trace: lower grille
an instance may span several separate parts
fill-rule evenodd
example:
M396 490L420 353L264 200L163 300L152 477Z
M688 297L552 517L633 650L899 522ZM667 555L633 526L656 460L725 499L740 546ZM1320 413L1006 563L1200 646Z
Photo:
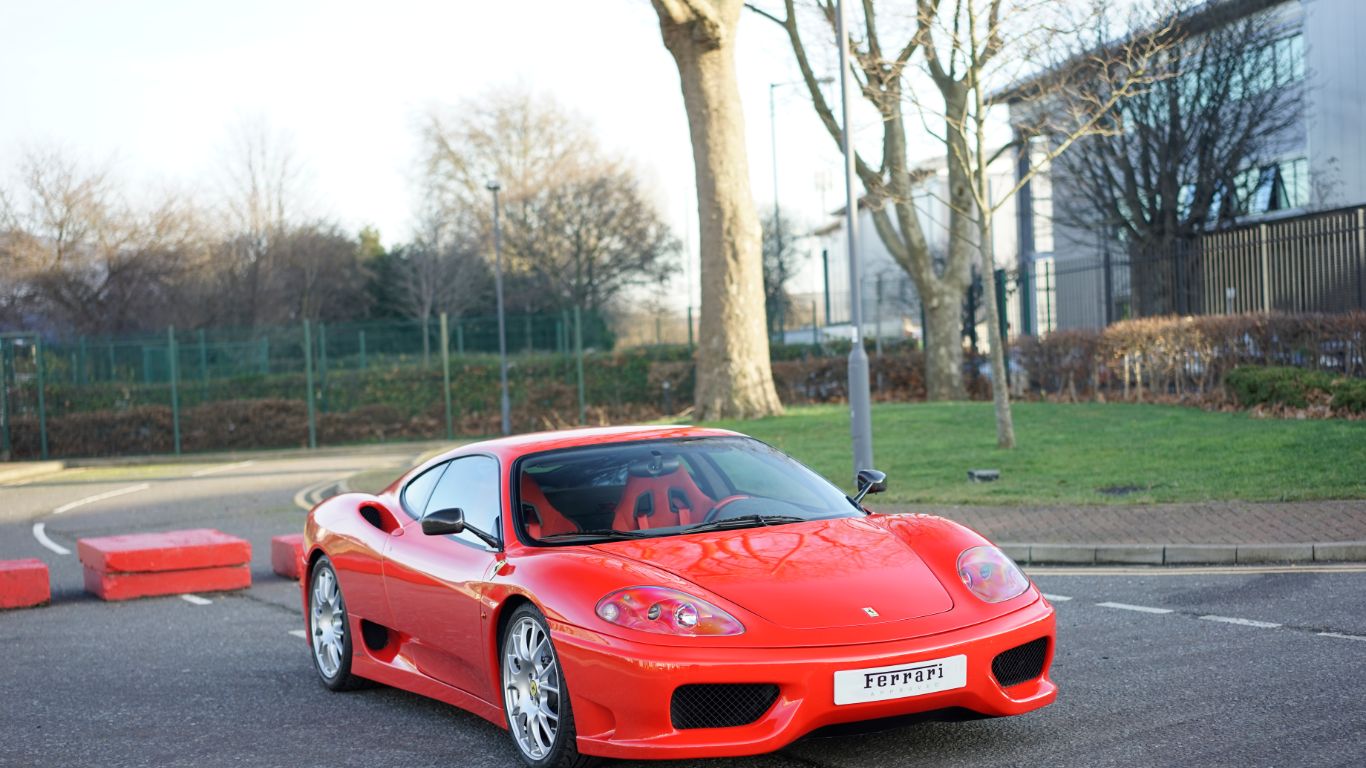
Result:
M756 721L772 706L779 693L779 686L771 684L692 684L681 686L674 691L671 698L671 722L675 729L716 728L743 726Z
M1042 675L1048 649L1049 638L1043 637L1005 651L996 656L992 663L992 672L1001 687L1008 687L1037 678Z

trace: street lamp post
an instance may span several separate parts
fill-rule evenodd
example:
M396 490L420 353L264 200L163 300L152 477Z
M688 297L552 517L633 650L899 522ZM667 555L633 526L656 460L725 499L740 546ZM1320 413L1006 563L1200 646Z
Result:
M778 87L805 84L804 80L769 83L771 157L773 184L773 221L775 240L775 253L777 260L779 289L780 293L786 281L785 264L783 257L783 234L779 198L778 163L776 128L776 113L775 92ZM780 338L785 344L785 302L780 300L777 310L777 315ZM816 83L827 84L834 80L829 77L817 78Z
M503 277L501 259L501 237L499 199L500 183L496 180L490 180L486 186L493 196L493 237L495 257L495 284L500 364L501 402L501 428L503 436L511 433L510 421L510 405L508 383L508 371L503 286Z
M852 345L848 363L848 391L851 420L850 424L854 475L860 470L873 468L872 435L870 405L869 364L862 337L862 291L859 255L856 244L857 202L854 186L855 163L850 116L850 67L848 21L844 0L838 0L838 27L842 125L842 148L845 162L846 218L851 306Z

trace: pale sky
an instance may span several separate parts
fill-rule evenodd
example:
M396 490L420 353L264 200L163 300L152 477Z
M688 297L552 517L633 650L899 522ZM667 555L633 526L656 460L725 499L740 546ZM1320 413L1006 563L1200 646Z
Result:
M676 67L661 41L655 14L647 0L388 2L338 2L131 0L115 3L94 0L0 1L0 178L11 181L17 156L24 146L58 147L92 163L112 160L116 175L132 187L187 186L210 200L217 188L230 131L243 120L260 120L290 139L296 158L306 165L312 215L331 218L353 231L367 224L377 226L388 245L408 238L413 207L418 117L432 105L451 104L494 87L516 84L554 97L591 121L603 143L636 164L680 238L696 248L692 156ZM777 89L779 180L782 207L810 226L826 222L820 212L843 205L840 158L798 86ZM784 34L774 25L746 12L739 35L738 60L755 199L762 209L772 205L773 185L768 101L770 84L798 77ZM804 270L793 290L816 290L817 270ZM859 135L877 136L874 124L860 127ZM696 281L695 261L685 273Z

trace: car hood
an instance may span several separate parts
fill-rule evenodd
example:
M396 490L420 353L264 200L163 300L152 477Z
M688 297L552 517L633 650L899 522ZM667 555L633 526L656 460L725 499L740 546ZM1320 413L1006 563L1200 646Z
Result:
M598 544L593 548L671 572L775 624L794 629L809 629L860 626L901 621L945 612L953 608L952 597L905 539L864 518L843 518L771 526Z

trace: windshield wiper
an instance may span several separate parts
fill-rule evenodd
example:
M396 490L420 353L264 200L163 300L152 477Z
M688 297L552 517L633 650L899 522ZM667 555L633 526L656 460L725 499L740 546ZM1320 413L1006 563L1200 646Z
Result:
M542 536L541 540L563 541L585 539L618 540L645 538L651 537L652 534L640 531L626 531L614 529L591 529L579 531Z
M690 533L748 527L759 525L765 526L798 522L806 522L807 518L790 515L756 514L751 514L694 525L684 529L679 533Z

